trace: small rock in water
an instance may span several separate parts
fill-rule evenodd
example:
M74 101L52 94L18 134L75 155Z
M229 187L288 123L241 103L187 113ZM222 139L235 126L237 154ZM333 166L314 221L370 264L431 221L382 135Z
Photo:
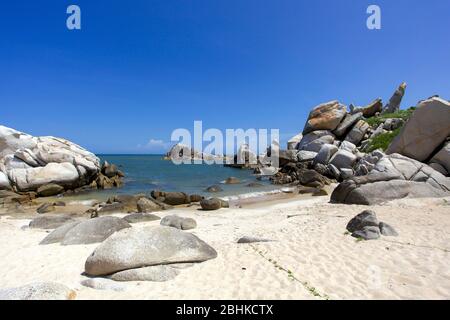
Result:
M253 188L262 187L263 185L261 183L253 182L248 184L245 186Z
M211 193L215 193L223 191L223 190L220 186L214 185L215 186L211 186L206 189L206 191Z
M167 226L176 228L182 230L188 230L196 228L197 225L195 220L191 218L188 218L180 217L176 215L170 215L163 218L160 223L163 226Z
M261 238L246 236L245 236L241 238L236 242L239 244L257 243L258 242L272 242L273 240Z
M396 230L393 227L386 223L382 222L380 222L379 227L382 235L387 236L398 236L398 234Z
M83 286L98 290L124 291L126 289L126 285L119 283L116 282L112 280L103 278L92 278L84 280L81 283Z
M239 179L234 177L230 177L225 180L225 184L237 184L241 183Z

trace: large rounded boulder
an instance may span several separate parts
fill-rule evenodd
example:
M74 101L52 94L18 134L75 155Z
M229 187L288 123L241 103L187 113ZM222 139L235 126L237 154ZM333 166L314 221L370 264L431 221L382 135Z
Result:
M216 257L217 253L213 248L194 235L171 227L155 226L156 227L132 228L128 228L120 231L113 235L101 244L88 258L85 264L85 271L88 275L95 276L109 275L120 271L156 265L192 262L202 262Z

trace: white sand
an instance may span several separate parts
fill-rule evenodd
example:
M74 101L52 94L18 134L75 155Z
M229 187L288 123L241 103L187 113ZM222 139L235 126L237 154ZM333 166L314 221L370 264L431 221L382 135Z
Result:
M76 290L78 299L294 299L407 299L450 299L450 199L398 200L384 205L371 207L377 214L379 219L394 226L399 233L400 237L383 237L379 240L369 241L358 241L345 233L345 226L352 217L368 207L329 204L327 196L306 200L293 200L282 203L263 204L258 208L252 207L205 212L190 208L181 208L164 212L161 216L174 213L195 218L199 226L193 232L217 250L218 258L182 270L178 278L164 283L150 282L136 282L126 283L126 290L121 292L96 290L81 286L79 282L87 278L82 275L85 261L97 245L61 246L57 244L42 246L37 245L46 235L45 231L21 229L30 220L18 220L0 217L0 288L18 286L37 281L55 281L66 285ZM244 235L268 238L277 241L257 244L236 244L237 239ZM136 229L146 224L135 224Z

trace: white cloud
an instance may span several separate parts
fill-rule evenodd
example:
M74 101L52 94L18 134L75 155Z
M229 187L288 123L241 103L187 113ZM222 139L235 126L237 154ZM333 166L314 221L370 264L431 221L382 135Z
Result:
M164 141L159 139L150 139L147 144L146 146L149 147L164 147L165 145Z

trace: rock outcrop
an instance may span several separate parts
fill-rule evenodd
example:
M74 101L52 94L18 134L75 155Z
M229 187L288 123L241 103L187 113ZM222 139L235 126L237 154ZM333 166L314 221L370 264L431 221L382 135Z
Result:
M444 197L450 195L450 179L444 176L429 166L425 164L398 154L391 154L380 159L375 166L367 175L355 177L341 183L334 191L331 196L331 202L352 204L371 205L390 200L408 197Z
M54 195L65 190L71 190L86 186L97 187L97 181L102 169L99 158L92 153L77 145L67 140L50 136L36 137L0 125L0 189L11 189L17 192L25 192L36 191L38 196Z

